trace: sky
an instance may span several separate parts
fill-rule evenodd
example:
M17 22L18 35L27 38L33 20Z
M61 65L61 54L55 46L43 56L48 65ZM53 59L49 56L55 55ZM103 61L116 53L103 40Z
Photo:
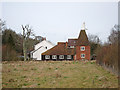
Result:
M83 22L85 22L87 30L86 31L87 35L88 34L98 35L102 41L103 42L107 41L107 38L110 34L111 28L116 24L118 24L118 3L116 2L2 2L0 5L2 8L2 16L0 16L1 19L2 17L2 20L6 21L7 28L10 28L18 33L22 33L22 30L21 25L24 25L29 24L33 30L36 36L41 36L46 37L46 39L56 44L61 41L64 42L68 40L68 38L78 38Z

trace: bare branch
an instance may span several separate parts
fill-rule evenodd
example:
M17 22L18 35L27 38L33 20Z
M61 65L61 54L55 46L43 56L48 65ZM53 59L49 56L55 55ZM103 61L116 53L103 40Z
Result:
M32 30L29 25L28 25L23 26L22 24L23 34L23 38L24 36L23 41L23 49L24 57L24 61L26 61L27 53L28 43L29 39L33 32L32 31Z

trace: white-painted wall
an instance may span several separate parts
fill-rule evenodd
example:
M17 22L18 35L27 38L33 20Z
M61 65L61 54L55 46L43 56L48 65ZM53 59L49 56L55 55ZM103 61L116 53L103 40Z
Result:
M50 49L55 46L55 45L50 42L46 40L45 40L41 42L36 45L35 44L34 50L35 50L37 51L32 51L31 54L31 58L35 59L36 60L41 60L41 54L46 51ZM47 50L46 48L47 46ZM40 49L40 47L41 47L41 48Z

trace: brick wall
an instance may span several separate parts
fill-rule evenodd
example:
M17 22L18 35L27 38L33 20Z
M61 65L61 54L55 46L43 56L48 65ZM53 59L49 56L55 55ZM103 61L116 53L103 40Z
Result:
M81 51L81 47L80 49L81 46L76 46L76 60L80 60L85 59L90 60L90 46L83 46L85 47L85 51ZM85 58L81 58L81 54L85 54Z

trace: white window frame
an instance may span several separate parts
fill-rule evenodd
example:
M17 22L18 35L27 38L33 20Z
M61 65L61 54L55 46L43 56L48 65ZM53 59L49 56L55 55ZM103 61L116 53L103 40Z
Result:
M70 48L74 48L74 46L70 46Z
M76 41L73 42L76 43Z
M57 55L52 55L52 59L57 59Z
M67 59L71 59L73 57L71 55L67 55Z
M82 54L81 53L81 58L86 58L85 57L85 54ZM84 57L82 56L84 55Z
M45 59L50 59L50 55L45 55Z
M59 55L59 59L64 59L64 55Z
M81 51L85 51L85 46L81 46L80 49ZM84 49L83 50L83 48L84 48Z

